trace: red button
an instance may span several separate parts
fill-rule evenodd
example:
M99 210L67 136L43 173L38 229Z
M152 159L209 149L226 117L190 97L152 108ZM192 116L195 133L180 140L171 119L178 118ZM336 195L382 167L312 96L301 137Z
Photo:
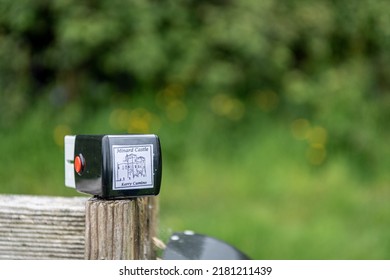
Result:
M74 167L75 171L79 174L81 174L84 168L84 160L82 156L83 155L79 155L75 157L74 162Z

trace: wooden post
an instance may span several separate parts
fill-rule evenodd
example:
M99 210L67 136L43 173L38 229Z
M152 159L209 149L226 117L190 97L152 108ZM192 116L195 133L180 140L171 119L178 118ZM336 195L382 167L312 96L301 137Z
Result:
M129 200L103 200L94 198L78 197L72 198L25 195L0 195L0 259L135 259L156 259L156 250L152 240L156 237L158 205L156 197L145 197Z
M86 204L85 245L85 259L129 259L133 260L138 259L156 259L156 252L152 240L156 236L157 216L157 197L142 197L142 198L118 200L106 200L95 198L89 199Z

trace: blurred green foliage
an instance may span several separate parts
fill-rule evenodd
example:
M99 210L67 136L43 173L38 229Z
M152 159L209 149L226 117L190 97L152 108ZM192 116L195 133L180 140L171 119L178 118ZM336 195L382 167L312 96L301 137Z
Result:
M36 97L49 96L53 105L64 106L73 101L81 102L83 106L95 108L114 102L112 97L150 93L155 94L165 89L172 91L171 95L185 94L190 99L208 104L213 97L219 95L212 103L215 113L233 121L243 119L246 104L256 102L263 111L271 111L276 118L289 118L300 117L314 120L328 129L335 146L343 145L352 148L366 159L377 160L378 155L369 147L376 137L368 131L385 129L389 118L390 65L390 30L389 7L387 1L358 1L354 3L340 3L334 1L237 1L87 1L82 3L70 0L50 1L1 1L0 44L1 126L9 126L35 103ZM167 105L177 110L185 111L181 99Z
M161 196L161 237L167 237L172 230L192 229L230 241L254 258L390 258L389 189L390 54L390 6L387 0L335 1L329 0L249 1L180 1L56 0L17 1L0 0L0 176L3 192L61 195L75 195L73 191L63 188L63 136L67 134L106 133L157 133L162 139L164 162L164 178Z

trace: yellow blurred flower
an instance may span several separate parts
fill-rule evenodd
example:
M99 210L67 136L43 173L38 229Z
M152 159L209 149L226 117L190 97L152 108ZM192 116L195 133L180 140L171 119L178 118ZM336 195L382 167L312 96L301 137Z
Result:
M318 126L315 127L309 130L308 135L308 142L313 146L320 145L324 146L327 141L327 131L325 128Z
M291 124L291 130L293 135L296 139L301 140L307 139L311 126L309 121L308 120L303 118L301 118L294 120Z
M211 108L214 113L218 115L226 117L232 120L240 120L243 116L245 112L245 106L242 101L236 98L231 97L225 94L217 94L211 101Z
M156 131L160 128L161 124L159 118L147 110L143 108L136 108L130 111L123 109L116 109L111 112L110 117L110 124L114 129L122 131L126 131L129 133L148 133L152 131Z

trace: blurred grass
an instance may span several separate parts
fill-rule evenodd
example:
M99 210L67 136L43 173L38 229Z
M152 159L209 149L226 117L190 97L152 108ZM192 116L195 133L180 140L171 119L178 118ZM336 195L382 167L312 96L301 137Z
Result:
M268 134L257 134L252 140L244 139L242 143L236 143L242 148L227 154L227 158L206 158L194 155L178 170L165 170L165 189L161 196L162 231L191 229L219 237L234 244L256 259L385 259L389 257L390 244L387 238L390 230L388 219L388 201L389 195L388 182L385 177L364 182L349 168L348 160L335 157L324 168L316 169L308 165L302 154L303 150L296 146L286 130L279 128Z
M124 122L123 126L131 126L157 133L161 138L163 153L163 181L160 197L160 212L159 235L165 242L172 232L187 229L219 238L234 245L255 259L390 259L389 187L388 150L385 140L377 142L383 152L383 161L376 165L373 171L365 172L364 168L355 164L354 157L350 157L347 149L343 154L329 146L326 151L326 157L322 157L313 162L310 155L310 141L324 137L321 129L315 128L317 138L311 134L310 140L300 140L296 121L272 120L262 113L252 113L245 122L237 122L229 128L219 129L215 116L206 108L195 111L189 106L185 121L178 121L167 112L159 114L157 110L147 105L149 101L143 98L130 102L132 110L126 107L110 107L85 113L82 107L71 105L53 112L44 101L30 110L14 129L1 131L0 149L1 159L0 163L1 193L10 193L71 196L78 195L74 190L64 187L63 160L63 138L64 134L97 133L119 133L124 131L118 122L130 114L129 120L133 121L140 114L139 122L150 120L145 125ZM80 113L89 116L80 118Z

